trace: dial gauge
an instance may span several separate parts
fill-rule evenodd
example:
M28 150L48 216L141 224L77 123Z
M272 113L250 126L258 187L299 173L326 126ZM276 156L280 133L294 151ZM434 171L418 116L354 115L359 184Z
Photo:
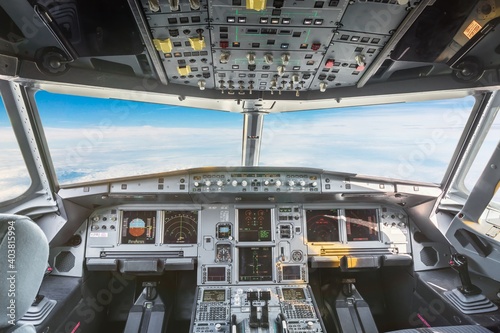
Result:
M229 244L217 244L216 249L216 257L215 261L218 262L231 262L232 258L231 253L231 245Z
M198 211L165 211L164 224L164 235L163 244L198 244L197 237Z

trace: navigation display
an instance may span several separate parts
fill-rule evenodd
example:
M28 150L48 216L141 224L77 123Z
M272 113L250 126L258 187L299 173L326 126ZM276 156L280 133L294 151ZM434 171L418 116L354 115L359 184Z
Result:
M272 253L272 247L241 247L239 250L239 281L272 281L273 258Z
M282 289L283 295L283 299L289 301L301 301L306 299L304 291L302 288L284 288Z
M239 241L242 242L269 241L271 241L271 209L238 209L238 225Z
M379 241L377 215L377 209L346 209L345 212L346 221L347 241Z
M337 209L332 209L328 210L306 210L307 230L307 238L309 242L338 242L340 238L339 233L339 218Z
M203 301L206 302L224 302L225 300L225 290L223 289L205 289L203 293Z
M156 223L157 211L122 211L121 232L121 244L155 244Z
M164 222L164 235L163 244L198 244L197 235L198 211L165 211Z

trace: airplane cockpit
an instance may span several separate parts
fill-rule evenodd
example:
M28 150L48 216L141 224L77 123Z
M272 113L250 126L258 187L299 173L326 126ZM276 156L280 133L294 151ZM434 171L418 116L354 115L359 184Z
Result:
M500 323L500 0L0 0L0 333L14 333L383 333L499 333Z

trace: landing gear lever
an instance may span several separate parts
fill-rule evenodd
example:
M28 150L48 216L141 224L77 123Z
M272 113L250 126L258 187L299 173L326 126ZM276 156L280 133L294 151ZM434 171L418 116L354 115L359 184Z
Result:
M451 255L450 262L451 268L458 272L459 276L461 280L462 286L457 287L460 292L465 295L476 295L481 294L481 289L476 286L472 284L468 270L468 265L467 258L461 254L456 253Z

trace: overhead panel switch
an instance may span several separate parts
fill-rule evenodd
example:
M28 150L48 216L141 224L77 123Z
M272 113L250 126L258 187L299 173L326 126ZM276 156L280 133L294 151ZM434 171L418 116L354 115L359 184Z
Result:
M249 9L257 11L261 11L266 9L267 4L267 0L246 0L246 9Z
M163 40L161 39L153 39L153 42L156 49L161 52L165 53L169 53L171 52L173 47L170 38L168 38Z
M194 51L199 51L203 50L206 46L206 44L204 38L200 36L201 37L190 37L189 39L190 45Z
M185 66L181 66L177 67L178 72L180 76L186 76L190 74L191 73L191 69L189 65Z

